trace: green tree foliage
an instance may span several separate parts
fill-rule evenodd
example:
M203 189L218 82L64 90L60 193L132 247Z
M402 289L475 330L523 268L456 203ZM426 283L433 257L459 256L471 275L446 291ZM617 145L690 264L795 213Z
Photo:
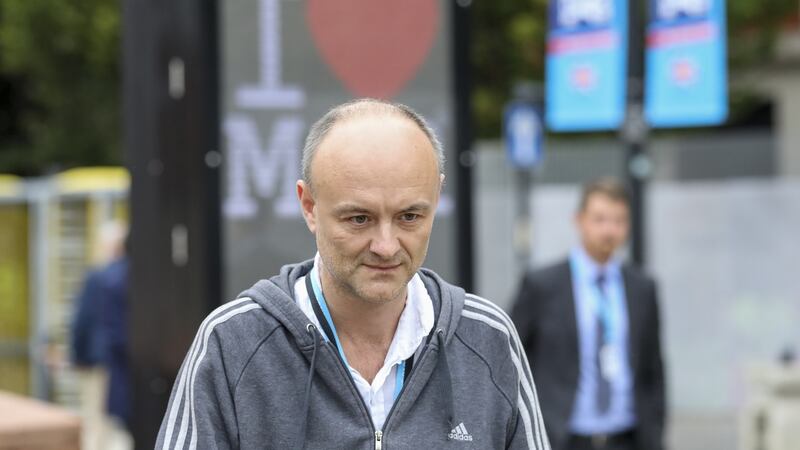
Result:
M746 69L755 65L769 63L774 57L774 46L776 39L781 32L785 32L787 27L793 20L795 25L800 17L800 2L796 0L727 0L728 18L729 58L731 70Z
M0 5L0 107L7 112L0 117L0 171L31 175L78 165L119 164L121 160L120 143L120 3L116 0L1 0Z
M542 81L544 74L544 57L547 10L547 0L513 0L483 1L479 0L472 3L472 42L471 57L474 71L472 99L473 121L476 127L475 133L478 138L488 138L500 136L502 109L509 97L514 84L521 81Z
M120 2L116 0L0 0L0 172L32 175L78 165L119 164L121 160L120 129ZM472 2L473 117L478 138L494 138L500 135L502 109L517 81L543 81L547 10L548 0L477 0ZM733 73L770 61L776 37L788 19L798 16L798 0L727 0L730 68ZM740 111L753 103L736 101L732 106Z
M508 0L486 1L479 0L472 3L472 61L474 70L472 99L474 120L477 138L495 138L500 135L502 108L511 96L512 86L519 81L534 81L543 82L548 0ZM772 60L775 40L788 21L798 18L798 0L727 0L729 51L729 59L731 74ZM732 92L734 115L746 115L746 109L757 105L758 101L740 101L735 99L753 99L749 95Z

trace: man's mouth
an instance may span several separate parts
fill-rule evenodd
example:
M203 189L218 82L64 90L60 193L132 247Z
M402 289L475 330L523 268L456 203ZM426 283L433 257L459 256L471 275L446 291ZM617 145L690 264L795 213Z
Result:
M383 271L387 272L397 268L401 266L402 265L398 263L396 264L363 264L367 267L373 270L379 271Z

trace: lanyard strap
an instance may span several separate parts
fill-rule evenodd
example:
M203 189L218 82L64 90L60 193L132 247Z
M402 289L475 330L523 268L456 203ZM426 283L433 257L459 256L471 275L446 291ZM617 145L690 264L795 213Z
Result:
M349 367L349 365L340 344L336 330L320 286L317 282L316 272L315 267L306 277L305 281L308 293L311 299L312 308L319 322L325 333L327 339L333 342L336 347L343 362Z
M333 341L342 360L348 368L350 367L342 348L329 310L320 286L318 280L318 273L315 266L311 272L306 275L305 280L306 287L311 300L312 308L316 317L329 341ZM414 356L413 354L407 359L397 364L394 400L398 397L406 380L407 380L412 370Z
M603 344L610 344L613 338L614 310L612 303L613 299L609 294L609 289L607 275L602 282L595 282L598 311L597 311L602 323L603 329Z

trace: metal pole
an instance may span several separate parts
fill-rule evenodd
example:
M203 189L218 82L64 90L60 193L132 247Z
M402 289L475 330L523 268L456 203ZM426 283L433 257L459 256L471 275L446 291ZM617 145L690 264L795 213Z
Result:
M516 192L516 213L514 235L514 248L515 246L518 262L518 267L522 269L522 274L526 271L530 263L532 239L531 238L531 213L530 204L532 180L532 175L530 170L515 170Z
M453 78L455 101L455 146L457 154L456 163L456 215L457 219L456 240L456 248L458 283L469 292L474 291L473 236L473 215L472 168L475 162L475 155L472 149L470 94L471 73L469 57L470 35L470 12L471 0L458 0L452 3L453 44Z
M533 236L531 230L532 222L531 202L535 167L525 169L517 168L515 172L516 196L516 212L513 241L519 266L523 274L531 263ZM544 92L541 83L527 81L516 83L513 88L512 96L515 101L522 102L532 105L541 113L544 99Z
M29 232L28 245L32 252L29 262L29 286L31 302L30 317L31 335L29 347L31 391L34 397L43 400L50 400L50 394L49 371L45 362L44 347L44 338L48 332L48 315L47 301L49 284L48 280L50 267L49 263L50 255L48 251L50 247L48 230L50 226L49 220L48 193L47 185L42 180L27 185L29 202L28 225Z
M526 271L531 262L533 239L531 232L531 226L533 222L531 215L531 198L533 194L533 180L535 167L524 169L518 167L515 171L515 177L516 216L514 220L514 247L517 257L517 263L522 272ZM519 82L514 85L512 96L516 102L522 102L532 105L541 113L542 105L544 101L544 92L540 83L530 82Z
M131 428L138 448L153 448L174 379L201 322L221 300L219 182L219 168L209 157L219 150L217 23L217 0L182 0L167 2L152 0L123 0L123 112L125 159L131 174L130 207L131 222L130 287L128 315L133 410Z
M631 191L631 259L638 265L644 265L646 261L646 225L645 221L646 209L645 199L647 178L651 171L651 163L646 153L646 144L648 128L643 115L644 33L644 2L633 0L629 2L628 74L627 105L626 119L621 132L626 149L625 167L626 179Z

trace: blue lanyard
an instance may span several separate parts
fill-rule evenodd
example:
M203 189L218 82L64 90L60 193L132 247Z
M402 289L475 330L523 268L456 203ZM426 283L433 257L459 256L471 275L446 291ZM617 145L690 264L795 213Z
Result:
M319 282L319 276L315 265L310 274L309 274L311 285L313 289L310 293L312 297L312 301L315 301L322 313L327 327L325 327L326 334L332 334L329 338L333 340L342 359L349 368L349 365L338 337L334 323L331 316ZM320 317L316 317L320 320Z
M403 361L397 364L396 375L396 382L395 387L394 394L393 398L396 400L400 393L402 389L404 383L405 377L405 368L407 362Z
M318 320L325 331L326 337L331 336L342 360L349 369L350 366L343 351L343 348L339 340L337 332L319 282L319 274L315 265L309 274L307 274L307 288L310 284L309 294L312 301L312 307L316 305L319 308L313 308ZM406 361L402 361L397 364L394 397L395 401L400 394L406 378ZM408 360L413 362L413 354Z

